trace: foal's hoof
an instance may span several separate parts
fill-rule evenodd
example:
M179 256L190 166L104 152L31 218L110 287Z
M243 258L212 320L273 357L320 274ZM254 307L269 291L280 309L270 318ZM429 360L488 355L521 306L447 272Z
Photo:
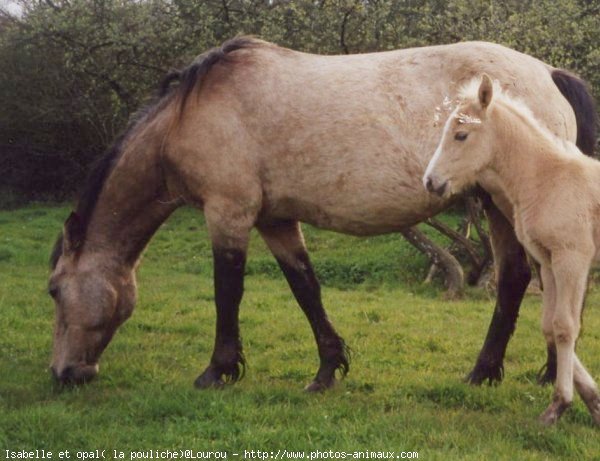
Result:
M194 385L195 387L201 389L206 389L213 388L220 389L224 387L225 381L221 377L221 373L211 367L209 367L195 380Z
M312 383L309 384L303 389L307 392L314 393L318 393L323 392L331 388L335 385L335 378L327 382L323 382L315 379Z
M597 401L595 405L596 406L590 406L588 407L590 411L592 418L594 422L597 426L600 426L600 401Z
M596 392L591 396L583 394L582 397L591 415L593 420L596 425L600 426L600 397Z
M557 401L553 401L548 407L540 416L539 419L540 423L547 427L555 424L564 412L570 405L570 404Z

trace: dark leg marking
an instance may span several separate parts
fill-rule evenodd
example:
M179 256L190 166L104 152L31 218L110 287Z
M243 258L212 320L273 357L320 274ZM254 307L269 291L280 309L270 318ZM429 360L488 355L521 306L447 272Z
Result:
M322 391L332 386L335 382L335 371L339 370L344 377L349 372L349 350L328 319L322 303L319 283L314 273L308 254L304 250L294 254L296 262L293 266L278 258L278 262L296 299L309 321L317 343L320 360L320 366L313 382L306 387L306 391Z
M497 302L485 341L474 368L466 378L469 383L479 385L486 381L490 384L501 381L504 374L503 360L509 340L514 331L522 299L531 278L531 272L522 248L509 259L505 258L501 265L498 276L498 287Z
M487 193L480 191L485 211L489 221L491 237L496 264L498 284L496 304L488 332L474 368L466 378L469 383L478 385L486 381L491 384L502 380L504 372L503 362L508 342L515 329L521 302L527 287L531 279L531 271L523 248L518 241L513 228L511 224L494 204Z
M206 370L195 380L195 386L199 388L220 387L227 383L232 383L242 378L245 370L245 363L239 331L238 314L243 292L244 271L246 255L243 251L236 249L217 249L213 248L214 264L214 282L216 311L217 315L215 345L210 363Z
M542 367L538 373L537 381L541 385L553 384L556 380L557 368L557 363L556 348L553 344L552 346L548 345L547 348L547 360L546 364Z

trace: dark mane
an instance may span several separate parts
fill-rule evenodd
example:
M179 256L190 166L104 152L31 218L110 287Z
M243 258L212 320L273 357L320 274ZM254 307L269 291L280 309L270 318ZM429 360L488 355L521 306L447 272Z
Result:
M193 63L179 73L179 85L178 89L180 105L180 115L182 114L187 101L192 93L197 87L211 68L218 63L229 62L231 59L230 53L239 50L263 45L265 43L250 36L239 36L224 42L222 46L214 48L203 54L197 57Z
M91 169L80 193L75 211L80 217L85 229L86 230L103 186L105 182L121 154L123 141L127 135L131 130L131 124L125 131L113 144L94 164ZM55 268L58 260L62 252L63 240L63 234L61 231L53 248L50 259L51 268Z
M90 221L103 187L122 153L124 144L138 126L152 118L156 113L162 109L177 95L179 100L181 114L190 95L208 72L215 64L229 60L228 54L240 49L258 45L263 43L250 37L237 37L226 42L220 47L215 48L201 55L190 65L182 71L175 71L168 74L161 83L157 94L153 101L148 104L133 116L125 130L105 153L95 163L91 169L80 193L75 211L83 226L83 235L85 236ZM61 232L53 248L50 258L50 267L54 269L62 252L63 240L63 233ZM173 82L180 83L175 86Z
M106 151L93 164L79 194L76 207L74 211L78 215L83 226L83 234L85 234L103 187L122 154L124 144L138 126L147 121L163 107L165 102L173 92L170 87L171 79L167 84L163 83L154 99L132 116L126 128ZM63 240L63 233L61 232L56 241L50 257L50 267L54 269L62 252ZM165 80L172 78L170 74Z

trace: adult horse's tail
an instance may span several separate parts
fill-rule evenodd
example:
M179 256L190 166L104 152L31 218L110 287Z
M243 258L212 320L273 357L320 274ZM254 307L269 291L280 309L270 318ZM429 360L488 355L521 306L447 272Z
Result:
M576 117L577 129L577 137L576 144L581 151L587 155L593 156L597 140L598 130L598 116L593 97L586 82L574 75L562 69L554 69L551 74L553 80L557 87L573 108Z

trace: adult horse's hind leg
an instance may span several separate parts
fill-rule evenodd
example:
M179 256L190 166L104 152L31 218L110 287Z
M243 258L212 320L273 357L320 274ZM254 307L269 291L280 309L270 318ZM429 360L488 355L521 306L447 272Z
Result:
M220 387L229 382L235 382L243 376L245 363L239 331L238 312L243 293L244 270L250 230L254 221L254 214L236 203L228 201L214 201L205 205L205 216L213 246L214 268L214 284L216 311L216 335L213 353L208 368L195 380L195 386L199 388Z
M313 271L298 222L282 222L275 225L265 226L260 226L259 231L275 257L287 280L296 299L309 321L317 343L320 360L320 365L313 382L306 387L306 391L320 391L332 386L335 381L335 371L339 369L344 376L349 370L349 359L344 341L337 333L328 319L322 303L319 283Z
M503 375L503 361L508 342L515 328L521 302L531 278L531 272L524 249L517 239L513 227L491 200L488 195L484 201L485 210L489 221L489 225L497 274L497 300L490 326L488 332L474 368L466 378L469 383L478 385L486 381L490 383L502 381Z

